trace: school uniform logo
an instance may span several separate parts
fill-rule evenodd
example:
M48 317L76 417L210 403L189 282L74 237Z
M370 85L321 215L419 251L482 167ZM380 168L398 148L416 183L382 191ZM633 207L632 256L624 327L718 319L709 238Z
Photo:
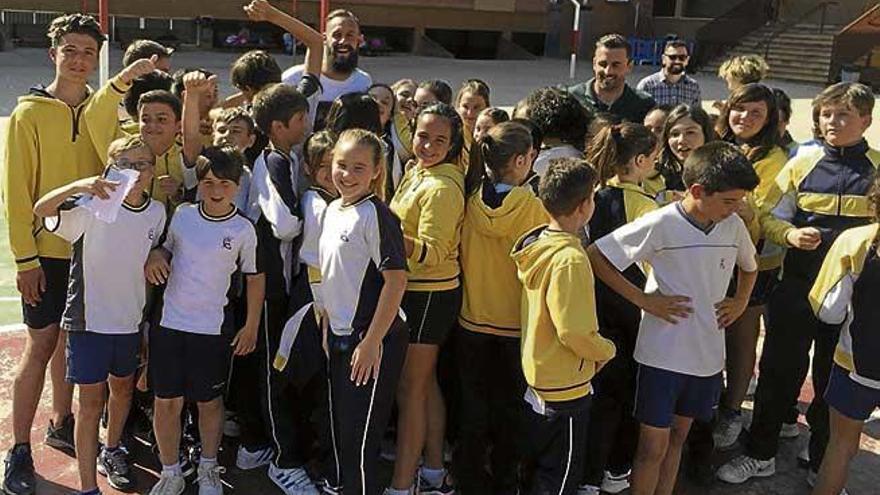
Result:
M232 237L230 236L225 236L222 241L222 247L227 250L232 250Z

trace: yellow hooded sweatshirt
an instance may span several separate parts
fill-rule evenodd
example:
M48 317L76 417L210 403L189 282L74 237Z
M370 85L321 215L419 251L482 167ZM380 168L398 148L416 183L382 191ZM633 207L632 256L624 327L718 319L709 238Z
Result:
M521 316L520 310L522 287L517 277L516 266L509 255L516 241L526 232L547 222L549 218L541 202L534 192L531 182L537 182L538 176L534 175L531 181L510 190L503 198L499 198L492 185L487 182L470 196L467 202L462 230L460 259L462 272L463 298L459 319L460 326L470 331L514 338L520 338ZM487 204L487 197L491 204L495 198L502 202L494 207Z
M591 393L590 381L596 372L596 362L605 362L613 358L616 350L611 341L599 335L595 304L594 279L589 261L577 235L541 227L527 233L517 242L511 255L517 265L518 277L523 285L521 358L524 375L529 386L545 401L557 402L574 400Z
M109 141L99 136L107 129L117 128L117 104L129 86L114 78L97 92L89 94L84 101L73 107L53 96L40 87L33 87L27 95L20 97L8 123L6 141L2 187L2 198L5 208L9 240L18 272L39 267L39 257L66 259L70 257L70 245L59 237L44 231L40 219L33 214L33 207L38 199L50 191L79 179L101 174L104 168ZM102 115L112 115L109 120L101 119Z
M413 240L414 248L408 259L408 291L435 291L456 289L459 285L460 268L458 259L461 227L464 214L464 176L454 163L442 163L428 168L414 166L406 172L390 205L391 210L400 218L404 235Z

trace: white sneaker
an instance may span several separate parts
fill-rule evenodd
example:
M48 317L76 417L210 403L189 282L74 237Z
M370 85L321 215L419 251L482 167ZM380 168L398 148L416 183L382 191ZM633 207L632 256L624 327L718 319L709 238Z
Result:
M296 468L284 469L276 467L274 463L270 463L268 471L268 476L282 491L285 495L320 495L318 489L309 477L307 472L302 468Z
M225 472L225 468L215 464L212 465L200 463L198 469L198 476L197 481L199 488L198 495L223 495L223 487L220 475Z
M740 455L723 465L717 472L717 477L723 481L734 484L740 484L754 477L768 477L775 474L775 457L768 460L760 460L744 455Z
M600 495L600 487L592 485L580 485L577 490L577 495Z
M717 425L713 433L713 437L716 448L723 450L728 449L734 445L738 439L743 429L743 422L741 414L728 414L723 411Z
M797 423L783 423L780 431L779 438L784 439L791 439L798 438L800 434L800 429Z
M185 478L181 475L169 475L163 473L160 477L158 482L154 485L149 493L151 495L179 495L184 492L186 485Z
M622 492L630 487L630 483L629 479L632 471L631 470L619 475L614 475L608 471L605 471L603 481L601 487L601 491L612 494L616 494Z
M249 470L258 468L267 465L271 462L274 452L271 447L267 447L253 451L251 451L240 445L238 448L236 458L236 468L243 470Z
M813 470L808 470L808 473L806 479L807 484L813 489L817 483L818 479L818 473L811 471ZM847 489L843 488L840 493L840 495L848 495Z

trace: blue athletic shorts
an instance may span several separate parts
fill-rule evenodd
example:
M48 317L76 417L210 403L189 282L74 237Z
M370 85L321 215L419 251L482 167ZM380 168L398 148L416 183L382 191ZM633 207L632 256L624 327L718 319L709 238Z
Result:
M824 396L827 404L848 418L859 421L867 420L875 409L880 406L880 390L865 386L853 380L850 376L850 372L841 366L834 364Z
M138 357L141 341L140 333L126 334L103 334L86 331L77 331L67 333L66 353L67 369L66 380L71 383L82 385L95 384L105 382L110 374L116 377L126 377L131 375L136 371L139 361Z
M694 376L661 369L640 364L636 384L636 401L634 417L641 423L658 428L669 428L675 415L702 420L710 420L719 401L722 383L721 373L707 377Z

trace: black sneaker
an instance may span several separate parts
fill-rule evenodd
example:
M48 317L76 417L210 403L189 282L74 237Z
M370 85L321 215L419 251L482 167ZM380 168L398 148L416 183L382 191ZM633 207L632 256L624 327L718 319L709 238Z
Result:
M109 485L115 489L122 491L132 491L135 487L135 481L129 465L127 452L123 448L119 447L110 451L106 448L102 448L98 458L97 469L98 473L106 477Z
M48 446L70 453L75 453L74 434L74 416L71 414L64 418L59 425L55 425L51 418L48 426L45 441Z
M2 487L5 494L10 495L31 495L35 493L35 488L36 482L32 456L29 445L18 445L9 451L5 460L5 473Z

